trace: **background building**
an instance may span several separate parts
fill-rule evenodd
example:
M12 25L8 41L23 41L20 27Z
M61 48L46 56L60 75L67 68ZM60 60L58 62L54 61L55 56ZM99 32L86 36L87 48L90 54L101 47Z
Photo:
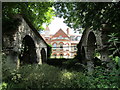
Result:
M61 29L60 29L53 35L50 34L50 30L47 26L46 29L43 34L41 34L44 39L48 44L52 45L52 51L51 58L72 58L76 55L77 47L78 42L79 43L81 37L80 33L79 35L69 34L69 28L66 29L67 33L66 33Z

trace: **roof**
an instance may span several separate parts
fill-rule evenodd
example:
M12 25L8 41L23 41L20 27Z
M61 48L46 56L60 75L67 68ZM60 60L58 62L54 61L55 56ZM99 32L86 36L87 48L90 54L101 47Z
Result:
M61 34L62 37L66 37L69 38L69 37L62 29L58 29L60 30L54 34L52 38L55 37L59 37Z
M42 39L47 46L49 46L39 33L37 30L36 28L35 30L35 28L25 15L24 15L19 14L15 16L18 18L23 18L31 29L38 37Z

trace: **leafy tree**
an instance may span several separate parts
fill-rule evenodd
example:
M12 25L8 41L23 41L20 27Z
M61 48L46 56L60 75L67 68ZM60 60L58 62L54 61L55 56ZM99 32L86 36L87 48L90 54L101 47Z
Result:
M120 2L108 2L110 3L102 2L101 3L95 2L71 2L65 3L67 2L60 3L62 2L58 2L55 4L54 5L57 12L57 14L59 17L63 17L65 19L65 23L67 23L69 27L76 29L77 31L81 27L85 29L86 28L90 28L90 27L95 30L100 29L98 28L103 27L103 24L107 24L109 27L110 28L115 29L113 30L118 30L120 27L120 11L119 13L120 9Z
M54 4L56 11L57 16L62 17L66 20L64 22L70 27L75 29L76 30L80 31L81 26L84 29L82 30L89 28L93 29L94 30L101 30L101 28L104 28L105 31L109 30L108 34L116 33L117 40L117 45L116 43L117 49L116 51L118 52L120 47L120 11L119 13L120 9L120 2L98 2L100 3L96 2L58 2ZM116 40L116 39L112 38L114 40L111 41ZM115 47L113 46L109 48ZM111 38L110 36L109 39L111 39ZM110 41L107 42L111 43ZM120 55L119 52L118 54Z
M13 17L15 16L13 15L20 14L21 14L27 17L32 23L35 27L38 30L43 29L42 26L43 23L47 23L49 24L51 22L52 18L53 15L54 17L54 12L52 8L53 3L49 2L6 2L2 3L2 14L3 28L4 32L6 29L7 31L11 29L9 28L14 28L12 27L17 26L15 22L12 18ZM6 26L7 24L7 28Z

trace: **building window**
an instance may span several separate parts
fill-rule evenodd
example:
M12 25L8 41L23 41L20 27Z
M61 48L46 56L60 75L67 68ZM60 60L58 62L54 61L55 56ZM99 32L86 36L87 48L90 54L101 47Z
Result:
M66 54L67 58L69 58L69 54Z
M60 54L60 58L63 58L63 54Z
M72 36L70 37L71 41L75 41L75 36Z
M62 36L60 34L59 39L62 39Z
M74 50L77 50L76 46L74 46Z
M69 51L69 43L66 43L66 51Z
M60 43L60 49L63 50L63 43Z
M78 36L77 37L77 41L80 41L80 38L82 37Z
M56 49L57 45L55 42L53 45L53 49Z
M79 38L75 37L75 41L78 41L78 39Z
M60 49L63 49L63 45L60 45Z

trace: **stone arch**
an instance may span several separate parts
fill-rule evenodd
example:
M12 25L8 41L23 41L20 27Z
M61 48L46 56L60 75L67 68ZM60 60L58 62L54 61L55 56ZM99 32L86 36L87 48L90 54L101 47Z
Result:
M83 62L86 66L86 57L85 48L86 47L82 46L81 50L81 54L82 64Z
M46 55L47 57L45 49L43 47L41 50L41 57L42 63L43 63L47 62L47 58Z
M86 57L89 61L90 60L94 58L95 50L97 48L96 41L96 37L94 33L92 32L91 31L88 35L87 42L87 48Z
M88 68L88 72L90 73L93 72L94 64L94 60L93 62L95 52L97 47L95 46L97 46L96 43L96 37L94 33L94 31L93 33L92 31L88 33L87 41L86 46L87 44L86 51L86 61L88 61L84 63L86 64Z
M81 53L84 58L86 57L85 54L85 50L84 46L82 46ZM83 60L84 60L84 59L83 58Z
M31 63L29 64L38 63L37 60L36 47L34 41L31 36L27 35L23 38L22 43L21 53L19 55L20 63L22 64Z

